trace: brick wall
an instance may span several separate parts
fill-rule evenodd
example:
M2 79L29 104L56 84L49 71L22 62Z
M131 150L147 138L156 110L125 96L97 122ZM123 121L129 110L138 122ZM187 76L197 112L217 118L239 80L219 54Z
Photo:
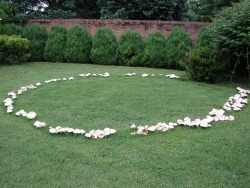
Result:
M171 29L175 26L179 26L183 28L187 32L188 32L193 41L195 41L201 27L210 25L210 23L198 22L187 22L173 21L139 20L109 20L89 19L32 19L26 24L33 23L37 23L41 24L45 26L48 31L52 25L56 25L58 24L63 25L68 28L74 25L80 25L88 29L93 37L98 28L103 27L107 27L113 30L117 37L119 38L123 32L129 29L134 30L140 32L143 38L146 38L150 32L157 31L161 31L166 37L170 33Z

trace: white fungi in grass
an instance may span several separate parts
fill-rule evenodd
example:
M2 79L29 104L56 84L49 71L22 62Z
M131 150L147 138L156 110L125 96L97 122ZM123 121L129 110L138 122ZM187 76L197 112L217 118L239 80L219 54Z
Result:
M58 133L56 129L52 127L50 127L49 132L53 134L54 134Z
M32 119L36 118L37 114L35 112L31 111L32 112L27 113L27 117L28 119Z
M171 79L179 79L179 76L177 76L174 74L170 74L165 76Z
M228 116L228 120L230 121L234 121L235 118L232 116Z
M143 77L148 77L150 75L145 73L144 73L140 76Z
M106 71L103 75L103 77L109 77L111 75L107 72Z
M34 85L39 86L41 86L41 84L42 83L38 82Z
M41 128L46 126L46 123L44 122L36 121L34 124L35 127L37 128Z
M13 109L7 109L7 113L12 113L13 111Z
M106 128L102 130L92 130L89 132L85 134L85 137L93 139L102 138L104 138L110 135L111 134L115 134L116 132L116 130L114 129Z
M183 120L179 119L177 120L177 124L182 125L183 124Z
M126 74L124 75L126 76L133 76L132 73L128 73Z
M74 77L69 77L69 80L74 80Z
M10 101L8 101L3 104L7 107L10 106L12 106L13 102L12 100Z
M148 128L147 124L146 126L138 126L137 134L140 134L147 135L149 131Z
M22 109L14 114L18 115L16 116L21 116L26 117L27 116L27 112L26 112Z
M136 126L133 122L131 125L131 129L135 129L136 127Z
M209 125L207 121L202 120L200 124L200 127L205 128L211 127L210 123Z

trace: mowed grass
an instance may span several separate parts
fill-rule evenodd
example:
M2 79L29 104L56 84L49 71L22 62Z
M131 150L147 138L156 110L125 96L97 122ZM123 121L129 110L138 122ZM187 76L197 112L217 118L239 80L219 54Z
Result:
M18 96L14 103L15 111L22 109L29 111L34 111L38 114L37 119L47 123L47 128L37 129L33 126L34 120L30 120L7 113L3 103L0 107L0 161L1 165L0 176L0 187L250 187L250 164L249 160L250 152L250 105L243 108L241 112L227 112L227 115L235 115L235 122L219 122L213 123L210 129L178 127L171 131L164 133L158 132L143 136L131 137L130 123L150 125L160 122L170 122L186 116L193 118L203 118L214 108L221 108L228 98L237 93L236 85L226 84L212 85L190 81L185 72L169 70L141 68L52 63L30 63L25 65L0 67L0 97L1 101L6 98L9 91L17 91L20 87L41 81L42 86L35 90L30 90L23 94ZM117 129L117 134L104 139L90 140L83 136L69 135L51 135L48 131L48 126L59 126L67 127L82 128L86 131L108 127ZM78 73L95 73L110 72L111 78L79 78ZM75 81L64 81L47 84L43 83L46 79L69 77L74 75ZM181 77L180 81L157 76L159 73L166 74L174 73ZM157 77L147 78L140 78L141 73L153 73ZM137 72L137 77L126 77L122 75L129 72ZM250 90L250 84L238 85Z

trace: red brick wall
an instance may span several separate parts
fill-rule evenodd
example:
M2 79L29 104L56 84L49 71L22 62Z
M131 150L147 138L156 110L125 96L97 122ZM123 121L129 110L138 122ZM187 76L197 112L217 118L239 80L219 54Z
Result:
M68 28L74 25L80 25L88 29L93 37L98 28L103 27L107 27L113 30L117 37L119 38L123 32L129 29L134 30L140 32L143 38L146 38L150 32L159 31L163 33L166 37L170 33L171 29L175 26L179 26L183 28L187 32L188 32L193 41L195 41L201 27L210 25L210 23L198 22L189 22L171 21L167 21L145 20L109 20L89 19L34 19L29 21L27 24L32 23L37 23L41 24L45 26L48 31L52 25L58 24L63 25Z

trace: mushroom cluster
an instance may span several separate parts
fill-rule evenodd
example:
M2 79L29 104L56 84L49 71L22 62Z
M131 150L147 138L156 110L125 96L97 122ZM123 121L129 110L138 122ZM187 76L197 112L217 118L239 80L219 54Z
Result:
M42 128L46 126L46 123L44 122L36 121L34 124L35 127L38 128Z
M140 125L137 127L134 123L131 125L131 129L137 129L136 131L131 133L131 135L146 135L151 132L158 131L160 131L165 132L169 130L174 129L175 126L181 125L189 127L196 127L207 128L211 127L211 123L213 122L222 121L234 121L235 117L231 115L227 116L225 114L225 110L226 110L233 110L238 111L248 103L248 99L246 99L246 98L250 92L250 90L243 89L239 87L237 87L239 93L231 97L229 97L229 100L225 103L223 107L225 109L224 111L223 109L212 109L205 118L201 119L196 118L198 119L191 120L191 118L187 117L186 117L182 120L183 119L178 119L175 124L172 122L168 123L164 123L160 122L155 125L149 126L148 125L144 126Z
M51 83L59 81L65 81L70 80L74 80L74 77L69 77L68 79L64 77L65 78L56 78L43 81L46 83Z
M91 74L93 73L88 73L84 74L84 73L78 75L81 77L90 77L90 76L94 77L98 76L106 78L111 76L110 75L108 72L104 72L106 73L101 73L97 75L96 73Z
M240 111L242 107L243 108L248 102L248 98L247 100L246 98L250 92L250 90L243 89L239 87L237 87L238 92L239 90L238 94L237 94L233 96L229 97L228 101L224 104L223 109L227 110L228 111L232 110L236 111Z
M165 76L171 79L179 79L179 76L177 76L174 74L170 74Z
M225 110L228 111L233 110L238 111L248 103L247 95L250 94L250 90L243 89L237 86L238 93L236 95L229 97L228 101L224 104L223 109L212 109L205 118L201 119L196 119L192 120L188 116L183 119L179 119L175 122L168 122L170 123L160 122L151 126L146 125L144 126L141 125L137 126L133 123L131 126L131 129L137 129L136 131L131 133L131 135L146 135L151 132L158 131L166 132L173 129L177 126L197 127L206 128L211 127L211 122L222 121L233 121L234 117L230 115L228 116L225 115ZM84 135L88 138L95 139L100 138L104 138L112 134L116 133L116 129L107 128L100 130L92 130L86 133L84 129L73 129L73 128L57 126L56 128L50 127L49 132L53 134L64 133L70 133ZM20 95L30 89L35 89L42 85L39 81L33 85L23 86L16 93L12 91L8 93L8 97L3 102L7 109L7 113L12 113L14 109L13 100L17 99L17 95ZM27 112L22 109L14 113L18 116L21 116L31 120L36 118L37 114L33 111ZM89 73L85 74L79 74L80 77L98 76L106 78L111 75L107 72L101 74ZM63 80L74 80L74 77L67 78L61 78L46 80L45 83L50 83ZM46 126L46 122L41 122L37 120L33 125L37 128L41 128ZM165 76L172 79L178 79L179 77L174 74L170 74ZM147 74L145 73L140 76L144 77L155 76L155 74ZM124 76L136 76L136 73L128 73ZM159 74L159 76L163 76L163 74Z
M58 126L54 128L53 127L49 127L49 132L52 134L58 134L67 133L71 133L77 135L83 135L86 131L82 129L75 129L68 127L64 127Z
M174 74L169 74L165 76L171 79L179 79L179 76L178 76ZM154 74L150 74L152 75L144 73L140 76L143 77L153 77L156 75ZM159 76L163 76L163 74L159 74ZM131 73L127 73L129 74ZM129 76L130 75L128 75L128 76Z
M7 99L3 100L4 105L7 109L7 113L12 113L14 108L13 103L13 99L11 98L5 98Z
M116 130L114 129L109 128L105 128L102 130L92 130L89 132L85 134L85 137L93 139L102 138L104 138L112 134L115 134L116 132Z
M128 74L123 74L126 76L136 76L136 73L126 73Z
M37 115L35 112L31 111L30 112L26 112L22 109L23 110L19 110L19 111L15 113L17 117L18 116L27 117L27 119L35 119Z

